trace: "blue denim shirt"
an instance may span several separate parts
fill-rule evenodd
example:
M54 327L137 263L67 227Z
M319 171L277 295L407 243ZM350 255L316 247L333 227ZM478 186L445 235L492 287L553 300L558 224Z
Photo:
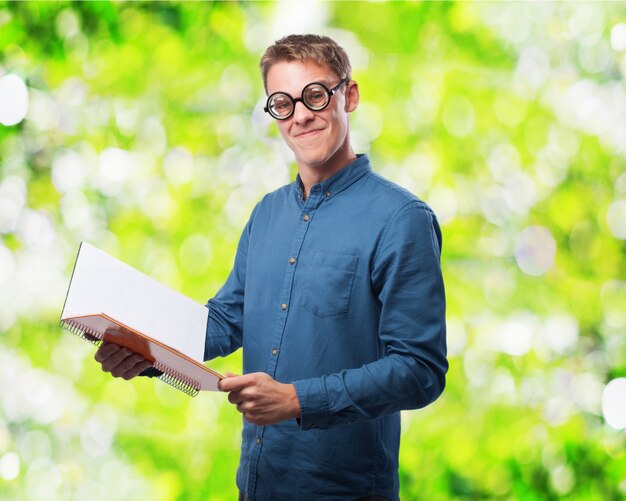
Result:
M264 372L281 382L294 384L301 407L301 418L263 427L244 422L240 467L237 474L237 486L251 500L348 500L373 493L398 500L398 460L400 433L400 410L420 408L434 401L443 391L447 369L444 286L440 266L441 232L435 215L425 203L398 186L372 172L367 155L361 156L330 178L312 188L304 201L300 179L265 196L254 210L241 236L233 268L223 288L208 302L209 316L204 359L226 355L243 346L244 373Z

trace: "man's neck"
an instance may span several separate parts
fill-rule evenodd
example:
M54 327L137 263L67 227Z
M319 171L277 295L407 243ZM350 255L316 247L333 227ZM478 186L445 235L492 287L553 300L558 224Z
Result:
M350 155L344 158L340 161L336 161L319 167L303 165L298 164L298 171L303 187L303 197L306 201L312 187L328 179L344 168L357 158L356 154L350 149Z

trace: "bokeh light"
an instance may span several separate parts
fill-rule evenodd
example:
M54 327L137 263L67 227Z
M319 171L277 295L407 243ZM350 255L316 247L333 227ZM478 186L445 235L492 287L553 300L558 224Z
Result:
M16 75L11 74L0 77L0 124L7 126L15 125L21 122L27 114L29 102L28 95L28 90L23 80Z
M0 476L3 480L7 481L11 481L18 477L20 470L20 460L18 455L14 452L7 452L0 457Z
M556 253L556 243L549 230L545 227L533 226L524 229L520 234L516 248L515 255L518 265L522 270L530 275L538 276L544 274L553 267Z
M607 222L611 231L615 237L622 239L626 239L626 200L619 200L612 203L609 207L607 213Z
M612 427L619 430L626 428L626 378L618 378L609 382L604 389L602 396L602 413L608 424Z

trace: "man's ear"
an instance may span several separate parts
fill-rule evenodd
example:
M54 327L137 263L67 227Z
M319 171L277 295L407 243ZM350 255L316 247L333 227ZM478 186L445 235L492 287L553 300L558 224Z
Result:
M360 96L357 82L351 79L347 84L347 88L345 98L345 111L349 113L354 111L357 107L359 102Z

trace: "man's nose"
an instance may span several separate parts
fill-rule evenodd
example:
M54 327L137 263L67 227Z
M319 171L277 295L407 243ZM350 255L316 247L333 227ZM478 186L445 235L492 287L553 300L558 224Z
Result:
M295 122L299 124L306 123L311 120L315 118L314 112L309 109L305 106L303 102L299 101L295 103L293 118Z

